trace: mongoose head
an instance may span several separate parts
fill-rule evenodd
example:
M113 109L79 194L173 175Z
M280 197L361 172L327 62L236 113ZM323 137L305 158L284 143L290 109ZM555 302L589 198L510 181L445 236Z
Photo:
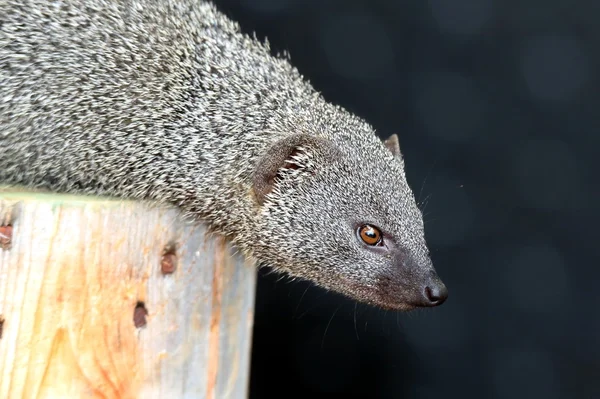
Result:
M350 137L335 140L306 134L297 134L279 140L263 155L256 168L253 189L260 211L255 234L255 254L260 261L292 276L308 279L321 286L363 302L389 309L405 310L439 305L447 299L447 289L436 273L429 256L424 236L423 218L406 180L403 161L396 134L382 143L374 134L361 135L358 143Z

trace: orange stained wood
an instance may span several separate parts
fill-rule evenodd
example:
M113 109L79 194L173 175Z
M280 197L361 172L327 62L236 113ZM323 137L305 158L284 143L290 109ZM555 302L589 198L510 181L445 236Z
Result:
M18 193L0 190L0 226L11 226L10 247L0 247L0 318L3 322L0 333L0 398L176 398L181 397L246 398L250 345L254 299L255 269L251 263L238 257L227 243L217 237L208 238L204 227L182 222L175 210L152 208L135 202ZM165 269L164 260L165 251L174 267Z

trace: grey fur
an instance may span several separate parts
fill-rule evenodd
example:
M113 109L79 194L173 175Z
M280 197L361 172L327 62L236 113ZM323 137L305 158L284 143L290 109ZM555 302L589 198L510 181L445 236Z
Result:
M324 100L285 58L272 56L268 46L245 34L211 4L196 0L0 0L0 182L72 193L115 196L176 204L189 216L207 223L213 230L230 238L244 253L291 276L303 278L362 301L389 308L408 309L421 305L425 285L443 287L431 264L424 237L422 216L406 180L396 137L389 150L365 121ZM360 242L355 228L362 223L375 224L386 233L386 247L370 249Z

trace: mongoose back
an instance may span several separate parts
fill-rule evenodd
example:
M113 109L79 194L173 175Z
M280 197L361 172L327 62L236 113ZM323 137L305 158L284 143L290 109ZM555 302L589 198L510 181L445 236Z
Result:
M262 264L366 303L400 311L443 303L448 292L433 268L425 241L422 215L407 182L396 134L382 142L369 124L338 106L328 103L291 64L288 57L272 55L268 45L244 33L211 3L195 0L1 0L0 11L0 183L64 192L146 200L178 206L185 215L202 222Z

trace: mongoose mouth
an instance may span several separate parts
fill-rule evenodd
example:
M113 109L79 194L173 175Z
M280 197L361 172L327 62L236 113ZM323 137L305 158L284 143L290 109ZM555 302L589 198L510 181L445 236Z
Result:
M393 297L377 288L354 284L353 286L347 295L348 295L364 303L384 309L388 310L403 311L410 311L416 309L418 306L408 303Z
M417 286L411 286L404 283L395 283L387 276L381 277L376 285L372 286L358 283L347 278L342 277L344 288L340 291L350 297L364 303L390 310L405 311L413 310L417 308L438 306L445 302L448 296L448 292L446 287L436 274L433 274L431 278L425 283L421 285L423 289L415 289Z

